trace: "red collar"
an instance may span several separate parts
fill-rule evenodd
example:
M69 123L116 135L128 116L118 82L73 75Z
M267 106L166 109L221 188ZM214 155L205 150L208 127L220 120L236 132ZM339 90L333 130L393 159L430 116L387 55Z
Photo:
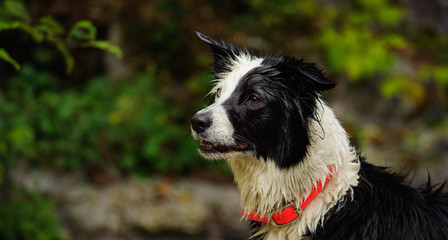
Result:
M302 212L321 191L327 183L332 175L332 169L330 166L330 170L323 184L319 179L316 185L312 189L310 195L302 201L302 203L298 208L294 202L293 202L284 207L280 212L275 213L270 217L254 211L246 215L243 209L242 215L253 221L265 223L270 223L275 226L283 225L292 222L300 216Z

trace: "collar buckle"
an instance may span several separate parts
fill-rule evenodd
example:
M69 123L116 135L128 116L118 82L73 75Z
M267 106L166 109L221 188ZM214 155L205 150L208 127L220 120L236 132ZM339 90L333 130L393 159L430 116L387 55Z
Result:
M302 209L295 204L295 202L292 202L287 205L280 211L277 213L270 215L266 216L269 223L276 227L281 227L286 226L296 221L302 215L303 211Z

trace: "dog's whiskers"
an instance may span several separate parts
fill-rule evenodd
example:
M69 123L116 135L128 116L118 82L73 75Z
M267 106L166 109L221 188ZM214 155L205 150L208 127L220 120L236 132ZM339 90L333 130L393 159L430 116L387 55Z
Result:
M236 134L234 134L235 139L237 139L237 140L242 142L243 143L250 144L248 145L253 145L253 142L252 142L246 138L240 135Z

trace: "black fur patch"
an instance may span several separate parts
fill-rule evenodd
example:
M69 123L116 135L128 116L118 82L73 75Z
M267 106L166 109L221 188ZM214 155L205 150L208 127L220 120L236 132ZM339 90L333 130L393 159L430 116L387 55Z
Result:
M415 189L402 183L404 176L388 173L386 168L374 166L361 159L361 164L359 185L353 189L353 195L349 194L326 214L324 224L320 226L314 234L308 234L314 239L321 240L342 239L340 240L375 239L393 240L398 239L431 239L443 240L448 239L448 193L441 193L442 185L436 189L428 183L426 187L419 189Z
M291 167L301 161L307 155L307 149L310 144L309 127L309 120L314 117L316 102L319 93L332 87L336 84L325 78L321 71L313 64L297 59L285 57L266 57L260 67L254 68L242 77L231 96L223 104L230 120L235 130L235 138L241 140L248 141L253 144L257 157L274 160L277 165L281 168ZM256 96L259 101L256 105L249 102L251 96Z
M230 70L229 68L230 60L236 60L236 55L246 54L249 55L250 53L246 50L239 47L235 45L221 41L221 43L199 32L196 32L199 38L210 46L215 60L214 65L214 73L216 78L218 78L218 74L221 73L226 72Z

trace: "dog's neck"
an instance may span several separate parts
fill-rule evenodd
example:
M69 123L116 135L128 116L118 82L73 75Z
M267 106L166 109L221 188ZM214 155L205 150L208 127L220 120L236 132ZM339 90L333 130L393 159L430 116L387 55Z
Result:
M295 228L290 228L292 232L299 236L308 230L312 232L328 210L353 187L357 185L359 165L355 150L350 146L347 134L336 118L333 112L322 100L317 103L317 114L319 121L311 120L311 144L308 150L308 155L298 165L285 169L279 169L273 161L260 159L250 156L229 159L241 197L242 208L246 212L256 212L267 215L280 211L285 205L294 201L297 204L309 195L313 185L319 181L324 181L329 172L329 167L333 167L333 176L322 191L308 206L303 212ZM267 224L260 230L266 234L273 234L277 232L285 235L288 231L270 231L276 228Z

